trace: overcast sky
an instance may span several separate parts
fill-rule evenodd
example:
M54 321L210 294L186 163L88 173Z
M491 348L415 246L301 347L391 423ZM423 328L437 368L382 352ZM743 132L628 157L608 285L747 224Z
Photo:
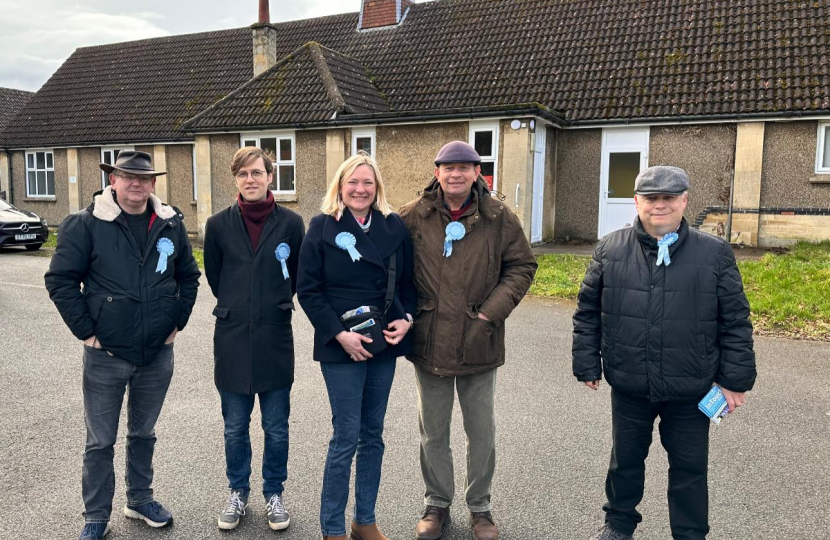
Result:
M258 13L258 0L134 0L130 1L96 0L0 0L0 87L37 91L76 48L80 47L170 35L243 27L256 22ZM272 23L360 10L361 0L269 0Z

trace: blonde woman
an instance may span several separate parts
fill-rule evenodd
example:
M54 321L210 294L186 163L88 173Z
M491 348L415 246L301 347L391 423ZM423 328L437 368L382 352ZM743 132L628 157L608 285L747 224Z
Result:
M330 441L324 474L320 515L323 538L329 540L346 540L345 516L352 460L356 453L355 505L350 540L388 540L378 529L374 512L380 479L384 449L383 426L397 358L410 352L408 333L416 303L416 294L412 281L412 243L400 217L392 212L386 200L381 174L374 160L362 153L345 160L331 181L319 215L312 219L300 252L297 293L299 301L314 327L314 360L320 362L332 410L333 435ZM372 308L362 321L341 318L359 308Z

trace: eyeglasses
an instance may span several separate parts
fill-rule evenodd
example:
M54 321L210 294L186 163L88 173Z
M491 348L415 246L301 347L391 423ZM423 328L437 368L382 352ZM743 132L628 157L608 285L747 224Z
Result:
M247 179L249 175L255 180L259 180L263 178L267 171L261 170L254 170L249 172L247 171L241 171L237 172L235 176L237 180L243 181Z
M154 180L155 176L139 175L135 175L125 174L119 173L114 176L121 178L126 181L131 182L138 181L142 183L148 183Z

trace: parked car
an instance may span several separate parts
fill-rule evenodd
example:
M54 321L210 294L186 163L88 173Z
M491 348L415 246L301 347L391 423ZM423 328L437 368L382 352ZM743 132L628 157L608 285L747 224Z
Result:
M49 232L46 220L42 219L34 213L17 208L0 198L0 247L23 246L28 250L38 250L48 238Z

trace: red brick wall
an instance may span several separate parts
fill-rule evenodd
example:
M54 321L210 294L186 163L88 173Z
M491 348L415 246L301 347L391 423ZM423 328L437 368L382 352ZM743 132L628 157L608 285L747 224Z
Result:
M362 29L366 29L394 25L398 24L396 8L396 0L364 0L362 11ZM406 8L410 6L411 2L407 0L402 0L401 15L405 12Z

